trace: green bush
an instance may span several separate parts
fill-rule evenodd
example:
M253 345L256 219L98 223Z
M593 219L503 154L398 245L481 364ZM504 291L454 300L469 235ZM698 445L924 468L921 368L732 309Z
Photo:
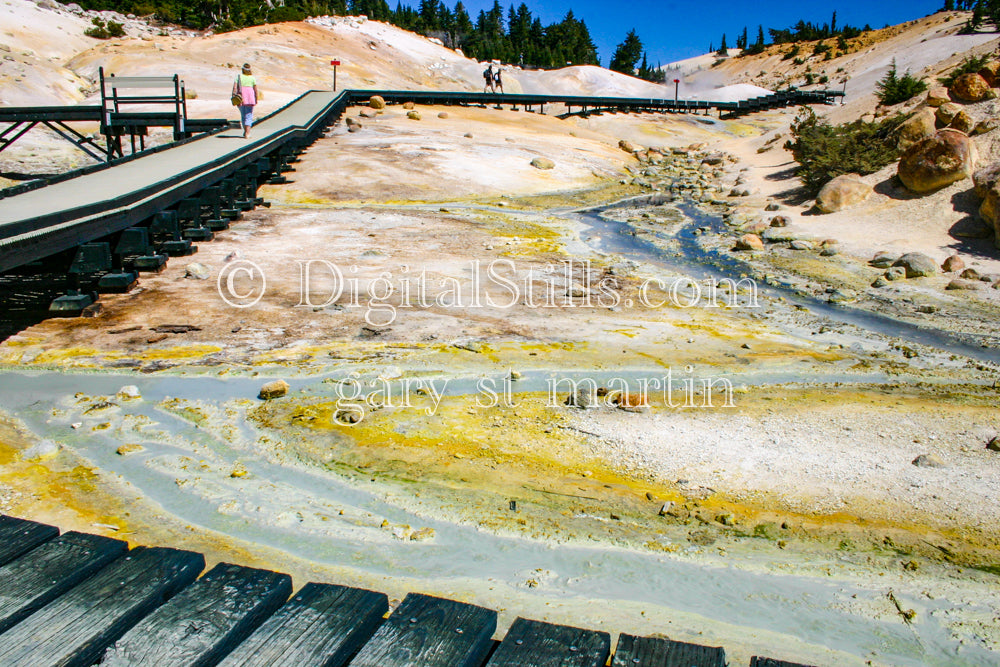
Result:
M109 21L105 24L103 20L95 16L92 20L93 27L87 29L83 33L87 36L99 39L107 39L125 36L123 24L113 21Z
M267 20L268 23L277 23L295 21L301 21L305 19L306 15L304 11L298 7L280 6L274 8L268 13Z
M782 60L789 60L796 57L800 52L800 47L797 43L795 46L783 55Z
M848 173L869 174L877 171L897 159L898 155L895 145L890 139L893 133L908 117L901 114L871 123L860 120L842 125L831 125L824 119L819 119L811 109L803 107L791 128L794 140L786 143L785 148L791 151L795 160L799 163L797 174L807 189L814 194L824 185L837 176Z
M912 76L908 70L902 77L898 74L894 58L890 69L887 73L876 85L876 95L882 105L890 106L902 103L927 89L927 84L923 81Z
M979 71L992 60L988 54L981 56L974 56L965 58L961 64L956 67L945 76L938 79L941 84L950 88L958 77L967 73L974 73Z

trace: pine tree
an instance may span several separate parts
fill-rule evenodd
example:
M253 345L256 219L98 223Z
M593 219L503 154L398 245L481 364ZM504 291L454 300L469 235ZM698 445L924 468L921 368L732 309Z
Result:
M728 50L725 33L723 33L721 43L719 49L715 54L722 57L728 56Z
M618 45L609 65L609 69L626 74L633 75L640 57L643 53L643 44L633 28L627 34L624 41Z

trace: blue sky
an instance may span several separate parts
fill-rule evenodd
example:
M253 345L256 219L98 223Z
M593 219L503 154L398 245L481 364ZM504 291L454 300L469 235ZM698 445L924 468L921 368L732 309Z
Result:
M597 46L602 65L606 66L617 44L621 42L629 29L635 28L648 52L651 64L666 63L704 53L712 42L717 47L724 31L730 47L746 25L753 41L759 24L763 24L766 33L768 28L788 28L800 19L822 24L830 20L833 10L838 11L838 25L848 24L862 27L867 23L876 28L922 17L940 9L944 0L852 0L830 3L774 1L698 0L628 0L624 2L609 2L605 0L523 0L545 25L560 20L570 8L577 17L585 20ZM473 20L481 9L490 9L494 0L463 0ZM512 4L519 5L522 0L500 0L505 10ZM449 7L454 7L454 0L444 0Z

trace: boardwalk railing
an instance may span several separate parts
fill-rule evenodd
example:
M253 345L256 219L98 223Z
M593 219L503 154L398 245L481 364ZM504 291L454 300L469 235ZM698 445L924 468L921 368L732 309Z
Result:
M169 548L139 546L129 550L125 541L77 532L60 533L56 527L0 515L0 664L39 667L100 665L104 667L265 667L276 665L295 667L605 667L610 657L612 667L726 667L725 649L650 637L620 634L612 657L610 634L517 617L502 640L495 640L498 616L492 609L417 593L408 594L391 614L386 594L332 584L309 583L294 593L289 575L222 562L199 578L206 566L202 554ZM754 656L750 667L804 667L790 663Z

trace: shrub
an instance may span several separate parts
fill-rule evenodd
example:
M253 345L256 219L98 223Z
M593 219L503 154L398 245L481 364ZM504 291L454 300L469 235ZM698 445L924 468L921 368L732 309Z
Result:
M901 114L870 123L860 120L841 125L832 125L824 119L819 119L810 108L802 108L791 128L794 140L784 144L799 164L797 174L807 189L814 194L824 185L837 176L848 173L869 174L877 171L897 159L898 153L894 143L890 141L891 134L909 117Z
M958 77L967 73L974 73L979 71L990 62L991 58L987 55L975 56L965 58L962 63L957 66L945 76L938 79L940 83L950 88Z
M813 51L813 55L819 55L824 54L830 51L832 49L829 45L822 42L818 42L815 46Z
M827 84L829 81L829 76L824 74L819 78L818 83L821 84Z
M83 32L87 36L99 39L107 39L121 37L125 36L123 24L113 21L109 21L105 24L103 20L95 16L92 20L93 27L87 29Z
M908 71L899 77L894 58L890 69L887 73L876 85L876 95L882 105L890 106L904 102L927 89L927 84L921 80L914 77Z
M797 66L804 64L804 59L800 57L796 57L793 61L793 64Z
M800 52L800 48L798 44L796 44L787 52L783 55L782 60L789 60L796 57Z

